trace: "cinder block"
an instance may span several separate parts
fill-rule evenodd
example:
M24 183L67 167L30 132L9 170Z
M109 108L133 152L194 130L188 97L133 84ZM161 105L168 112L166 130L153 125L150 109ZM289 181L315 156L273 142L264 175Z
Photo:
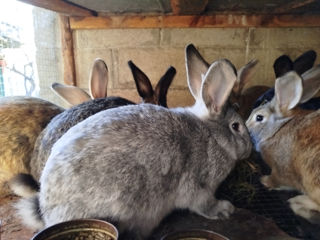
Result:
M320 28L316 27L318 28L270 28L269 31L269 40L267 43L270 48L294 48L319 47L320 32Z
M198 28L183 28L181 29L175 28L173 29L162 29L161 36L161 46L171 46L184 47L188 44L193 43L197 47L227 48L241 48L246 46L246 41L248 34L248 28Z
M266 28L250 28L248 32L248 36L247 40L248 40L247 44L249 45L249 48L263 48L265 47L268 40L267 38L268 36L268 29Z
M195 101L188 88L184 89L178 90L173 89L169 89L167 97L167 103L169 108L178 107L191 106L193 105Z
M130 100L136 103L140 103L141 102L141 98L140 97L135 89L109 89L108 87L108 96L115 96L122 97L126 99Z
M108 85L111 86L114 78L114 69L115 67L113 63L112 56L112 51L108 49L75 49L75 56L76 78L76 82L78 87L84 88L88 88L89 80L89 74L90 74L93 63L96 58L100 58L104 60L106 63L108 67L109 73L109 81Z
M211 64L212 62L222 58L225 58L229 60L234 64L236 68L238 68L242 67L245 63L245 49L243 48L239 49L221 48L200 48L199 51L206 61Z
M169 108L187 106L191 106L194 104L194 100L191 94L187 88L179 90L169 89L167 97L167 101L168 105ZM131 90L125 89L110 89L109 91L108 89L109 96L118 96L123 97L132 101L139 103L141 102L141 99L136 90L132 89Z
M176 89L179 88L185 88L187 85L185 69L184 48L176 48L154 48L120 49L118 51L118 61L117 70L119 74L118 82L113 86L116 88L135 88L135 85L132 74L128 66L127 62L131 60L148 76L154 87L156 84L170 66L170 65L176 67L177 73L172 83L171 87Z
M76 30L74 34L75 46L77 48L82 48L94 49L99 48L101 49L106 48L129 47L139 47L158 46L160 41L160 29L112 29L108 30L104 29L100 29L98 30Z

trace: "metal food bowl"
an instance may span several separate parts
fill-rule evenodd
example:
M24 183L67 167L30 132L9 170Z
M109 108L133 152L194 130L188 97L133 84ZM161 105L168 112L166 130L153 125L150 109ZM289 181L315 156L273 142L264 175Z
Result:
M36 234L31 240L118 240L118 232L116 228L111 224L105 221L93 219L80 219L78 220L73 220L59 223L55 225L49 227Z
M217 233L211 231L205 230L191 230L189 231L181 231L172 233L165 236L160 240L229 240L229 239Z

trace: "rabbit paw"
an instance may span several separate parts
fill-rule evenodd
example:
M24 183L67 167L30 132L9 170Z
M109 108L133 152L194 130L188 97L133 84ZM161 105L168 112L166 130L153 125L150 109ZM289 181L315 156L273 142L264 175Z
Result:
M207 214L209 215L208 218L213 219L225 219L229 218L230 215L234 212L235 208L229 201L225 200L218 200L215 205L214 208Z
M315 217L315 213L317 215L320 215L320 206L311 199L306 195L299 195L288 200L290 206L294 213L298 215L311 221Z

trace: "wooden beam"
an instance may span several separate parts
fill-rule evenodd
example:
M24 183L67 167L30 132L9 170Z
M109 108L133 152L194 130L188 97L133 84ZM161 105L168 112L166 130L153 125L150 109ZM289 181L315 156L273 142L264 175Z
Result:
M63 67L64 83L71 85L76 86L75 62L74 58L73 43L72 30L71 30L69 21L69 17L61 15L60 14L60 19L61 39L62 57L63 63Z
M247 27L320 27L320 15L312 15L310 16L302 15L238 15L226 14L227 15L198 16L120 16L98 17L74 17L70 18L71 29L105 29L128 28L191 28L195 27L200 28L224 28Z
M44 8L50 10L69 16L83 16L81 17L97 16L97 13L88 9L81 7L71 3L66 2L62 0L18 0L20 1L37 7Z
M208 4L208 0L170 0L172 11L174 15L196 15L200 14L204 12L207 5Z
M316 1L317 0L305 0L303 1L299 0L295 0L288 3L275 8L273 12L273 13L277 13L277 14L281 13L285 13L293 9L299 8L310 4Z

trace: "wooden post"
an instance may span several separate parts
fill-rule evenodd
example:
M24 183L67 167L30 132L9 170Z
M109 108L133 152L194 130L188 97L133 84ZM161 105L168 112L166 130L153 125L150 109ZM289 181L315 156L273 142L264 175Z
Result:
M62 53L63 63L64 83L71 85L76 86L75 62L74 58L73 41L72 31L70 27L69 17L61 15L60 14L60 19L61 39L61 43Z

